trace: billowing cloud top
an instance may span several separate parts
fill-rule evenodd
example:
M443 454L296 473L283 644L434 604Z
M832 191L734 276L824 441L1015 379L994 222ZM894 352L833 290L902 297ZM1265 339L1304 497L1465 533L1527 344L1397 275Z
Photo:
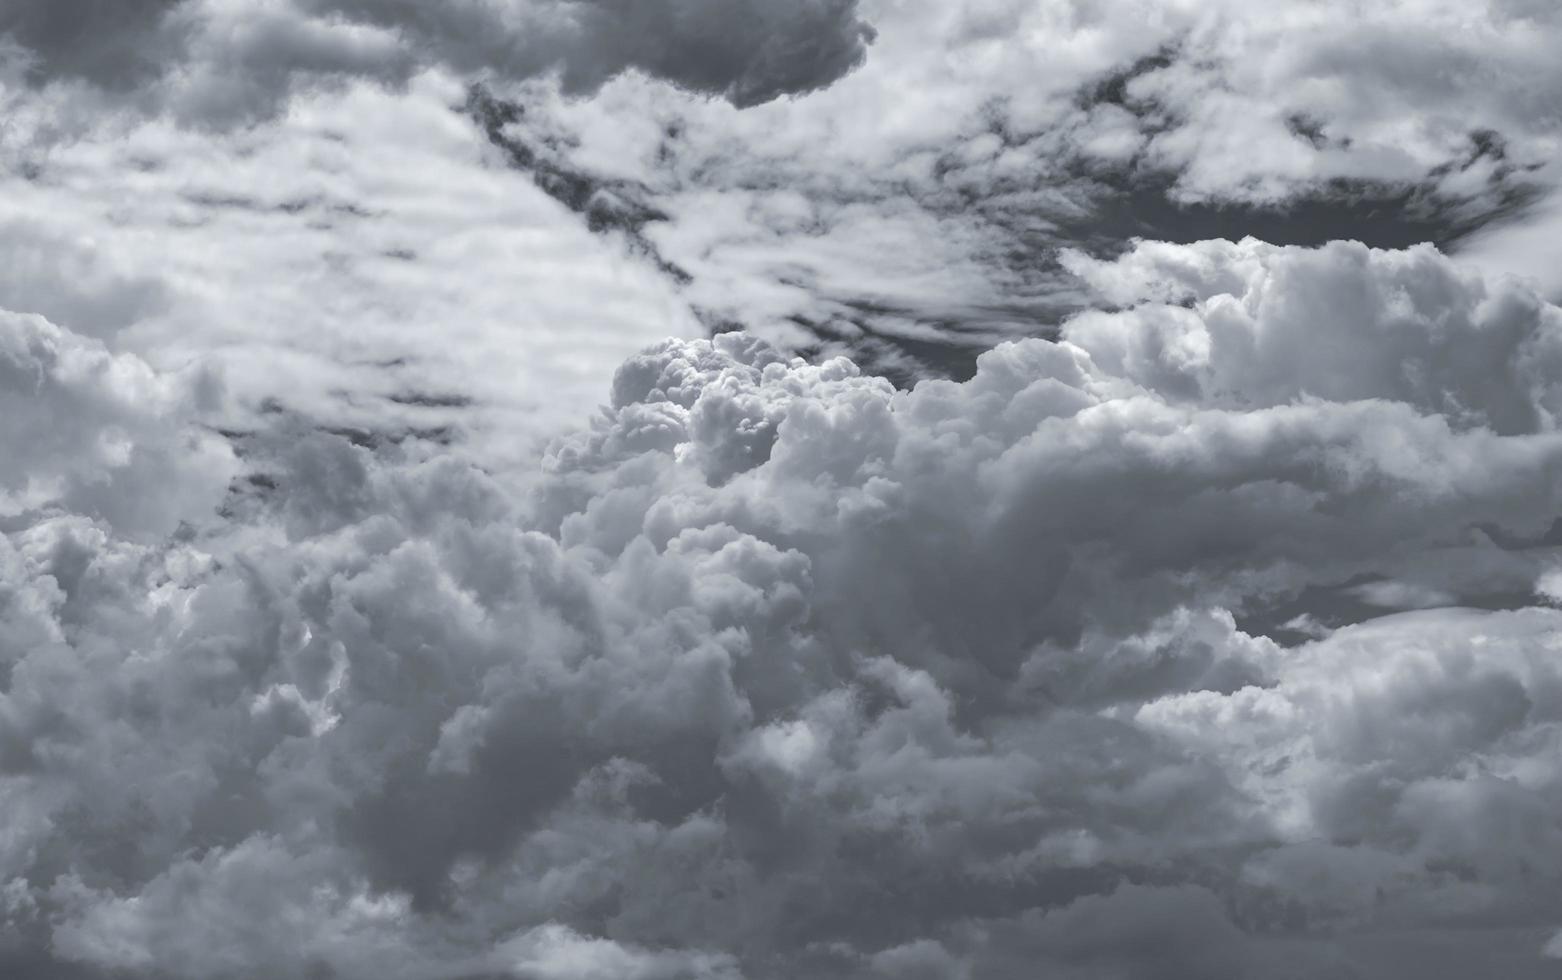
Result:
M1058 342L1031 339L990 350L971 379L899 390L840 359L810 365L740 333L658 345L624 363L596 425L556 444L534 485L491 475L457 457L362 445L283 421L244 440L244 456L169 457L204 411L171 379L37 318L7 318L3 389L12 400L45 393L71 445L27 447L38 419L6 413L5 444L50 480L9 488L0 546L0 759L7 824L0 845L0 965L37 976L276 977L1425 977L1482 964L1508 977L1544 977L1562 879L1562 699L1553 522L1562 505L1558 311L1513 282L1477 278L1434 253L1213 243L1139 247L1112 263L1071 260L1121 310L1077 317ZM146 514L98 506L106 486L132 498L143 453L187 491L153 516L187 521L171 538L148 538ZM237 465L219 520L199 513L212 474Z
M868 370L906 377L967 374L977 351L1057 322L1081 305L1076 283L1055 261L1065 246L1109 256L1134 236L1179 242L1252 236L1280 244L1315 245L1342 238L1395 249L1426 241L1492 269L1533 274L1553 300L1562 294L1550 246L1560 209L1562 73L1550 52L1562 46L1562 19L1555 4L1450 0L1397 0L1365 6L1350 0L1299 3L1010 0L952 4L930 0L863 0L861 13L879 32L865 66L806 100L779 100L743 111L629 75L607 85L595 100L569 99L545 84L494 89L516 109L501 128L507 146L523 145L541 181L562 171L617 189L630 188L637 203L658 216L641 230L661 256L693 277L687 293L713 327L736 322L782 345L851 354Z
M1557 7L1531 0L1253 3L1230 0L573 0L0 0L0 856L0 977L49 980L651 980L1535 978L1555 976L1562 937L1562 310L1533 283L1465 266L1437 247L1547 198L1558 181ZM1276 244L1198 227L1269 222Z

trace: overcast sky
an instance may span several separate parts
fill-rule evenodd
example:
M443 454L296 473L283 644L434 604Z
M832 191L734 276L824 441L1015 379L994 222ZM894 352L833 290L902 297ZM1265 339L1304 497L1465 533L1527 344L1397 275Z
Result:
M0 0L0 977L28 980L1436 980L1548 978L1562 971L1562 120L1562 6L1538 0Z

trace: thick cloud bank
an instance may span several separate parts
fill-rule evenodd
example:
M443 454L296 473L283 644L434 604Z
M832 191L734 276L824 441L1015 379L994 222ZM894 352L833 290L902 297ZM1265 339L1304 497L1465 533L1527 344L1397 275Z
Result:
M203 404L167 378L38 318L6 319L1 399L46 393L68 446L28 444L42 423L7 413L0 438L44 479L10 487L0 546L0 797L0 968L19 976L450 978L1068 977L1073 978L1548 976L1562 923L1562 630L1553 521L1562 510L1561 313L1512 283L1474 278L1435 253L1211 242L1183 248L1144 244L1114 263L1070 260L1121 311L1077 317L1059 343L1031 339L987 352L974 378L898 391L840 359L808 365L741 334L656 346L624 364L593 427L556 445L536 483L522 487L408 446L372 451L290 420L244 437L238 462L195 436ZM139 478L141 458L164 460L160 485ZM211 476L234 481L213 514Z
M590 91L617 74L634 69L742 107L826 86L862 63L874 31L858 18L856 0L462 0L434 3L404 0L9 0L0 16L0 49L23 66L22 78L36 84L83 83L96 92L153 108L166 108L191 121L222 125L270 114L295 90L353 76L399 83L421 67L445 67L461 74L515 80L557 70L566 91Z

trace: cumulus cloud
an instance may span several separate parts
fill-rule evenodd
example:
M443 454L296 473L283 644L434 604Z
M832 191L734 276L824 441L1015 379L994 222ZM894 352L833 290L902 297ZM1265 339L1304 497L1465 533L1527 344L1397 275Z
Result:
M0 37L8 37L28 63L24 68L35 80L60 77L86 80L107 87L135 85L162 72L164 60L179 41L171 15L187 0L128 0L107 4L92 0L13 0L0 13Z
M233 460L226 445L191 428L199 413L216 409L221 396L220 378L197 369L182 376L161 375L134 355L112 355L102 344L59 327L38 316L0 311L0 449L9 461L0 482L0 519L18 520L56 509L102 519L123 533L167 534L183 519L214 507L225 491Z
M792 0L766 4L753 0L669 0L652 4L604 0L581 4L546 0L529 4L468 2L437 9L406 0L305 0L306 8L398 30L419 50L432 50L444 62L465 70L487 69L519 79L558 67L565 90L589 90L627 69L636 69L696 92L721 95L739 108L822 87L860 64L874 32L859 19L856 0Z
M1250 798L1269 813L1284 842L1249 858L1240 872L1245 883L1286 894L1314 924L1458 916L1479 907L1543 924L1551 901L1527 883L1531 874L1546 880L1556 872L1540 867L1555 850L1557 770L1547 759L1557 704L1553 656L1558 621L1553 610L1532 609L1508 613L1453 611L1402 614L1342 630L1326 641L1300 648L1283 661L1273 687L1167 696L1137 709L1137 717L1153 726L1171 726L1219 757ZM1350 664L1365 657L1374 663L1369 672Z
M628 0L144 0L116 4L16 2L0 11L5 213L0 228L0 974L49 978L953 978L1549 976L1559 955L1562 491L1562 311L1505 270L1538 224L1488 232L1478 273L1436 249L1194 240L1200 221L1268 214L1285 241L1319 241L1343 204L1393 204L1360 238L1450 240L1528 208L1554 185L1557 15L1546 3L1399 0L1362 15L1347 4ZM606 388L608 405L536 460L533 441L586 414Z
M1536 593L1552 603L1562 603L1562 568L1552 568L1541 574L1536 583Z
M1501 962L1506 977L1544 976L1559 883L1558 611L1528 604L1558 557L1547 531L1562 505L1562 435L1551 419L1554 378L1525 352L1550 350L1559 313L1512 283L1474 279L1434 253L1208 243L1182 248L1143 245L1115 263L1077 266L1124 309L1071 320L1062 339L1010 342L982 355L975 377L899 390L841 358L809 364L742 333L656 345L624 363L593 426L556 442L535 479L278 420L246 436L226 499L186 497L180 531L123 516L68 488L108 480L126 500L168 495L118 476L121 454L93 450L116 428L163 451L190 431L178 403L114 400L122 384L175 394L174 380L33 317L14 317L11 391L46 392L75 435L56 451L11 441L65 490L0 524L0 783L9 819L0 843L0 966L50 977L77 970L165 977L1000 977L1365 976L1422 977L1439 962ZM1366 612L1296 642L1250 625L1263 610L1386 579L1440 592L1446 607ZM1519 607L1489 612L1459 605L1488 587L1494 570L1518 584ZM1460 346L1507 370L1503 385L1478 385L1449 359ZM1336 346L1317 364L1270 351L1282 333ZM1333 356L1363 367L1330 388ZM1428 935L1459 937L1439 961Z
M530 459L534 444L590 413L620 360L656 339L702 330L672 283L621 240L593 234L525 176L499 165L475 124L450 109L465 96L462 85L429 77L396 94L369 84L296 98L288 117L260 130L209 135L159 120L50 147L35 172L0 173L0 308L35 314L171 374L197 362L221 373L229 397L225 413L205 420L232 433L270 424L277 409L368 439L462 441L491 469Z

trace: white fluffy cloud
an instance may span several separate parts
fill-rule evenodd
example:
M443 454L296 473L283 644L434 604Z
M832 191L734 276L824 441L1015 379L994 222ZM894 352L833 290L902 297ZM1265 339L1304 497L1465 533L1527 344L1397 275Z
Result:
M1462 231L1551 194L1558 138L1557 12L1529 0L1303 4L878 0L457 0L137 0L115 4L19 0L0 15L0 811L0 974L32 978L1021 978L1550 976L1559 953L1561 824L1562 311L1505 270L1535 274L1533 225L1487 228L1477 273L1434 249L1124 240L1223 205L1300 226L1356 196L1395 202L1383 237ZM901 389L833 352L856 349L906 379L949 372L936 358L1039 332L984 352L970 377ZM534 443L587 417L540 459Z
M1072 251L1062 263L1092 285L1108 303L1133 307L1125 312L1086 312L1070 320L1064 331L1105 369L1178 400L1252 407L1287 403L1305 395L1338 402L1378 398L1408 403L1462 425L1485 425L1504 435L1553 429L1562 411L1562 313L1510 279L1489 283L1475 271L1454 266L1428 245L1397 253L1340 241L1316 250L1277 247L1250 239L1237 243L1214 241L1184 247L1142 241L1116 260L1100 261Z
M1559 314L1514 284L1472 278L1432 251L1143 245L1115 263L1077 266L1126 308L1071 320L1061 341L1025 340L985 353L974 378L899 391L839 358L810 365L740 333L660 344L625 362L593 427L556 443L534 481L392 446L364 447L286 416L249 436L228 498L179 507L188 528L168 538L67 494L0 524L0 789L9 819L0 841L0 965L42 976L293 977L1003 977L1359 976L1420 977L1440 963L1499 962L1506 977L1544 976L1543 950L1557 928L1560 695L1556 609L1460 609L1511 579L1524 607L1559 557L1546 531L1562 507L1562 435L1552 421L1555 374L1542 370ZM20 396L44 377L74 422L67 450L28 449L31 472L115 481L118 456L86 452L119 426L159 451L194 432L180 410L113 401L108 379L177 391L176 380L32 317L5 321L32 353L2 390ZM1377 605L1290 647L1246 622L1366 582ZM1325 349L1316 362L1283 354L1304 336ZM1476 384L1495 363L1503 385Z

